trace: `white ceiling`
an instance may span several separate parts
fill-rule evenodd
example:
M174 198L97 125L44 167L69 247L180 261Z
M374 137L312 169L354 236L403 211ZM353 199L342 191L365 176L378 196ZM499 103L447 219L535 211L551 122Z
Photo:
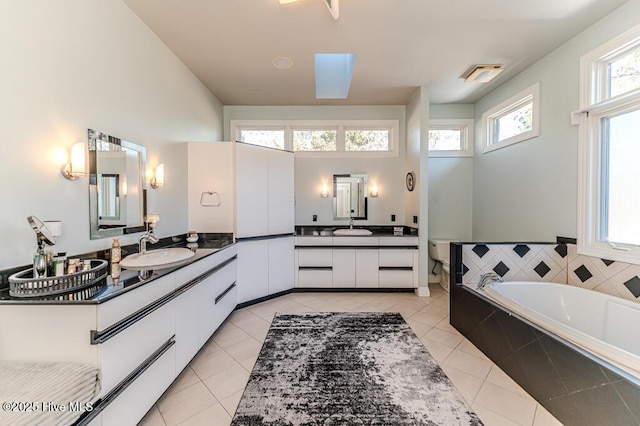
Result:
M518 73L627 0L340 0L340 20L333 20L322 0L305 0L282 6L277 0L123 0L194 73L224 105L404 105L418 86L428 85L431 103L472 102ZM356 53L357 57L349 97L345 100L315 100L314 53ZM507 69L490 84L464 84L460 77L471 65L479 63L503 63ZM271 62L274 56L288 56L294 60L294 67L285 71L274 68Z

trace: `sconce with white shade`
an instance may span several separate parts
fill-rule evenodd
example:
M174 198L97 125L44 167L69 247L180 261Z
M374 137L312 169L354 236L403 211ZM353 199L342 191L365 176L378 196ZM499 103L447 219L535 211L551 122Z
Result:
M62 166L61 172L64 177L70 180L75 180L81 177L87 176L86 160L87 156L86 147L83 142L79 142L74 144L70 152L69 162Z
M152 178L150 184L152 188L157 189L165 186L165 182L164 163L159 163L156 167Z
M378 197L378 188L376 183L373 183L370 188L370 192L369 195L374 198L377 197Z
M327 198L329 194L328 186L326 182L324 184L323 182L322 188L320 194L322 198Z

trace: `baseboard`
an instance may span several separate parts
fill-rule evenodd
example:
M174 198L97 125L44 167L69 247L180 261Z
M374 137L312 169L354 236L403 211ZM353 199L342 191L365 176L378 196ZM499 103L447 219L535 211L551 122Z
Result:
M419 297L430 297L430 290L428 286L421 286L415 289L415 294Z

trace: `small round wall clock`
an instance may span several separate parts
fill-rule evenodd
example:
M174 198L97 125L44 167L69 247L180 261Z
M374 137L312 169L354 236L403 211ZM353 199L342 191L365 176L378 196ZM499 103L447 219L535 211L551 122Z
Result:
M415 177L413 172L408 172L406 176L406 186L408 190L409 191L413 191L415 186Z

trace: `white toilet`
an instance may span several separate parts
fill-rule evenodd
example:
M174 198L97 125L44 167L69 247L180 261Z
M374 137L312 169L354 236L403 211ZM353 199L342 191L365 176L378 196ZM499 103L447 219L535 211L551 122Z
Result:
M440 285L447 291L449 291L450 269L450 242L455 242L458 240L433 239L429 239L429 254L432 259L441 262L442 266L441 271L441 278Z

